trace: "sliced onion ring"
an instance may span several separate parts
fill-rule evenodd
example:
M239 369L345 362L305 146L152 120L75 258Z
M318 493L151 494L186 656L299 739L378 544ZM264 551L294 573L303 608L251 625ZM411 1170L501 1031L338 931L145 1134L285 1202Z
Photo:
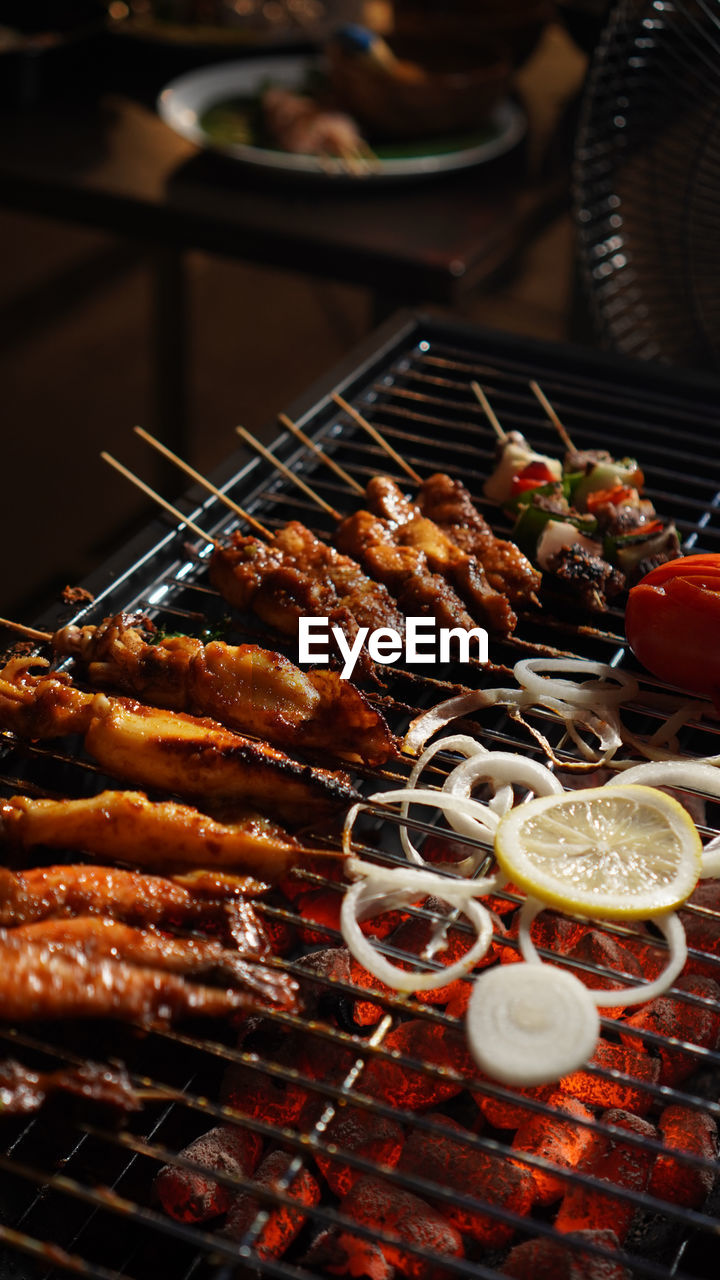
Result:
M386 909L386 894L377 896L376 885L372 878L356 881L345 893L341 910L340 924L346 945L359 964L386 985L397 990L411 992L428 990L445 985L465 975L484 957L491 943L493 926L490 914L482 904L469 896L458 906L475 927L477 939L461 959L439 970L420 972L401 969L381 955L361 930L358 923L359 915L371 900L376 912ZM387 898L395 907L399 901L396 893ZM416 895L410 890L406 902Z
M570 658L541 658L525 658L515 664L514 675L521 687L542 698L547 694L554 696L577 707L596 708L599 700L605 704L616 704L634 698L639 692L638 680L629 673L598 661ZM598 676L599 679L579 683L572 680L563 679L559 674L544 676L539 673L544 671L559 673L563 671Z
M683 969L687 959L687 947L684 926L675 912L651 917L651 921L663 934L668 944L670 953L667 965L660 975L650 983L611 990L589 989L589 994L597 1006L623 1007L647 1002L664 993ZM534 898L528 898L521 909L518 930L518 940L521 953L526 963L541 965L543 961L533 943L530 934L531 925L537 915L546 908L545 904Z
M466 1025L469 1047L478 1066L491 1077L510 1085L531 1086L554 1082L583 1065L595 1050L600 1027L597 1009L583 984L567 971L552 965L515 964L497 966L480 975L475 981L468 1008Z
M416 788L418 780L423 770L432 758L441 750L454 751L468 757L479 755L487 756L489 752L484 746L468 735L458 734L439 739L426 748L416 762L408 779L408 788ZM421 866L430 866L413 843L407 827L403 825L400 830L400 841L409 861ZM465 876L472 874L487 855L482 849L478 849L475 853L466 858L451 865L456 874ZM500 818L512 802L512 794L510 790L509 804L502 802L506 800L505 794L509 789L504 786L488 804L489 809ZM407 820L411 801L407 800L401 805L401 817ZM472 833L473 839L476 834L474 829Z

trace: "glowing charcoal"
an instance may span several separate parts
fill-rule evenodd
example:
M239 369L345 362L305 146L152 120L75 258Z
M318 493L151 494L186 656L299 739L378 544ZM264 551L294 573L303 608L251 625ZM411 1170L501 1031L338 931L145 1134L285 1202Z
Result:
M285 1152L275 1151L266 1157L258 1168L255 1180L257 1185L270 1191L281 1192L307 1208L319 1204L320 1188L314 1177L303 1167L286 1188L284 1181L292 1158ZM301 1210L282 1205L269 1208L267 1220L255 1242L255 1251L261 1259L280 1258L304 1225L306 1217ZM239 1195L230 1205L223 1234L240 1242L253 1225L258 1213L269 1204L248 1192Z
M560 1169L572 1171L588 1158L597 1139L592 1129L575 1121L592 1121L593 1113L579 1101L560 1092L554 1092L547 1098L547 1104L553 1111L553 1115L529 1114L518 1128L512 1142L512 1149L541 1157ZM547 1205L560 1198L568 1187L568 1180L535 1165L523 1165L529 1170L534 1188L535 1204Z
M632 951L610 935L601 933L596 930L589 930L569 949L568 958L602 969L603 973L587 972L579 967L572 967L573 974L590 989L615 990L622 992L623 986L635 985L642 982L645 976L641 964ZM624 1008L620 999L617 1006L608 1006L600 1009L604 1017L619 1017ZM633 981L626 984L607 975L607 970L623 973Z
M354 1183L362 1175L362 1171L344 1162L342 1158L345 1153L351 1153L377 1164L392 1167L396 1165L400 1157L403 1141L403 1129L390 1119L359 1108L347 1107L338 1112L325 1131L324 1140L333 1143L338 1149L337 1158L331 1158L320 1152L316 1153L316 1162L332 1191L340 1197L345 1196Z
M612 1044L600 1039L590 1061L599 1068L617 1071L631 1078L627 1082L594 1074L586 1070L575 1072L563 1078L558 1084L561 1091L576 1098L588 1106L602 1108L618 1107L640 1115L645 1114L651 1109L654 1100L645 1085L656 1083L660 1073L660 1062L636 1047Z
M567 1188L555 1221L555 1228L562 1233L576 1232L583 1229L614 1231L620 1242L624 1240L636 1211L634 1204L615 1195L605 1193L575 1182ZM619 1137L607 1137L594 1144L589 1158L582 1168L582 1172L614 1187L641 1193L647 1189L655 1156L652 1151L644 1150L642 1146L628 1144ZM601 1118L603 1123L620 1128L644 1138L657 1138L656 1129L646 1121L626 1111L617 1109L605 1112Z
M669 993L655 999L624 1020L626 1025L653 1032L663 1036L675 1037L701 1048L715 1048L720 1032L720 986L712 980L698 975L683 974L676 980L675 989L690 993L712 1003L712 1007L690 1004ZM684 1080L702 1065L702 1058L674 1047L659 1045L652 1048L659 1058L659 1079L662 1084L675 1085ZM624 1043L638 1045L638 1037L622 1036Z
M522 1104L521 1098L528 1098L540 1101L546 1101L557 1087L551 1083L524 1088L514 1088L507 1090L517 1098L517 1102L506 1101L491 1095L477 1092L473 1094L476 1103L486 1121L494 1127L500 1129L515 1130L529 1118L536 1113Z
M415 1131L411 1133L402 1152L399 1167L403 1172L435 1182L444 1187L494 1207L501 1207L520 1215L529 1213L533 1200L533 1183L527 1170L472 1145L473 1135L449 1118L438 1115L431 1117L442 1132ZM444 1217L459 1231L487 1247L504 1245L511 1239L513 1228L500 1220L491 1212L442 1199L434 1200L429 1190L426 1195Z
M342 903L342 894L333 889L316 889L301 896L296 903L296 909L303 919L303 924L297 927L301 942L306 946L331 945L341 940L340 921L340 911ZM311 928L312 924L316 924L319 928Z
M209 1174L168 1165L162 1168L155 1178L154 1189L166 1214L180 1221L200 1222L225 1212L236 1194L233 1189L220 1184ZM212 1129L198 1138L180 1152L183 1157L208 1169L243 1177L251 1175L260 1156L262 1145L260 1137L242 1128L223 1125Z
M379 1178L367 1176L358 1180L340 1205L340 1212L356 1221L381 1232L398 1236L398 1244L391 1244L381 1240L377 1242L389 1264L395 1267L400 1274L413 1280L428 1280L440 1274L439 1264L444 1256L463 1257L463 1248L460 1235L445 1219L423 1200L410 1193ZM410 1253L402 1246L407 1242L420 1250L422 1254Z
M271 1076L260 1063L258 1069L248 1064L235 1064L226 1071L221 1092L221 1100L246 1115L263 1120L273 1126L295 1123L311 1095L321 1106L322 1100L312 1088L312 1082L326 1080L340 1085L358 1056L342 1045L319 1036L308 1034L301 1039L288 1036L282 1028L275 1028L265 1035L258 1050L264 1063L272 1063L286 1071L292 1077L287 1079ZM297 1073L300 1079L292 1078Z
M625 1267L606 1258L596 1256L582 1249L583 1242L609 1250L618 1248L618 1239L612 1230L580 1230L573 1239L572 1245L556 1239L541 1237L518 1244L509 1253L502 1266L502 1274L516 1280L630 1280L630 1274Z
M712 1170L692 1166L668 1154L657 1157L652 1170L649 1188L650 1193L660 1199L691 1208L698 1208L703 1204L714 1184L715 1175ZM718 1148L717 1126L709 1114L678 1105L668 1107L661 1113L658 1126L663 1143L668 1147L693 1154L712 1161L717 1160Z
M410 1020L393 1029L384 1040L383 1049L438 1067L449 1073L444 1077L414 1069L401 1063L377 1057L370 1059L358 1082L358 1090L407 1110L426 1110L460 1093L463 1087L462 1081L454 1079L450 1073L458 1073L463 1076L472 1076L474 1072L463 1034L419 1020Z
M328 1273L333 1276L367 1277L367 1280L393 1280L395 1270L386 1258L379 1244L346 1231L331 1229L319 1233L302 1260L302 1265L310 1270L313 1275Z

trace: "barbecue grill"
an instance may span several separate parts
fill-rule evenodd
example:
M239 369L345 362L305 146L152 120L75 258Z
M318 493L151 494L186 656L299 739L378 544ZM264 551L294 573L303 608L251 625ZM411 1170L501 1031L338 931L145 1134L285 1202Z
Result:
M674 1151L669 1175L656 1194L626 1170L650 1170L664 1149L651 1123L670 1105L678 1108L686 1126L720 1118L718 1016L710 980L720 981L720 905L688 906L691 973L705 977L706 987L678 984L672 994L681 1018L674 1027L646 1024L620 1038L613 1018L602 1018L604 1055L570 1079L567 1090L586 1103L566 1124L566 1142L596 1139L607 1155L594 1171L554 1169L542 1144L512 1142L517 1134L559 1119L546 1089L520 1092L478 1077L467 1054L461 1022L441 1005L381 992L348 963L335 917L341 889L334 879L306 869L297 873L297 897L258 904L279 945L277 965L299 979L305 1000L302 1013L271 1012L241 1032L208 1024L144 1031L108 1023L1 1027L2 1051L39 1070L91 1060L124 1062L146 1097L142 1111L120 1122L78 1102L0 1121L0 1242L3 1277L80 1275L98 1280L194 1277L221 1280L252 1273L296 1280L327 1275L449 1277L634 1275L697 1280L717 1274L720 1227L712 1150ZM673 514L687 550L720 551L720 463L714 450L718 383L554 345L544 345L422 316L402 315L386 325L288 413L362 484L377 472L403 475L330 398L337 390L372 421L422 475L441 469L464 479L477 499L494 455L493 435L469 387L480 380L506 429L520 429L539 451L558 453L557 439L527 385L537 379L580 447L636 453L644 468L648 494L661 513ZM207 583L207 549L186 526L173 527L163 515L87 584L93 599L73 611L73 620L89 624L121 610L144 612L165 630L195 632L224 625L228 609ZM232 1237L226 1230L233 1214L213 1212L203 1221L159 1201L154 1179L162 1166L202 1175L195 1139L232 1122L277 1154L274 1178L221 1170L209 1177L228 1200L245 1195ZM506 668L526 654L569 653L633 667L617 607L596 620L550 601L541 613L521 617L515 637L491 642L491 663ZM44 744L22 746L6 734L0 748L4 794L84 795L111 784L78 752ZM329 535L328 518L265 462L243 457L233 456L212 480L270 528L294 517ZM406 671L386 667L387 686L374 696L400 734L418 708L433 704L458 682L476 683L479 673L452 668ZM354 497L294 439L282 436L274 452L339 510L353 510ZM498 708L478 714L474 730L483 744L543 756L536 741ZM595 979L619 978L598 953L567 954L573 939L545 928L543 955ZM391 863L401 859L395 826L369 811L357 833L361 854ZM183 511L216 539L238 524L219 500L196 488L185 496ZM403 960L408 934L438 923L431 904L406 910L379 944L393 961ZM681 729L681 751L693 757L717 752L718 725L694 720ZM594 930L608 945L641 946L662 958L663 946L630 923ZM358 770L358 785L368 793L392 784L407 771L394 762L378 770ZM534 717L562 760L576 760L576 750L547 715ZM518 1246L536 1240L550 1259L536 1271L518 1271ZM549 1172L557 1179L556 1194L531 1208L526 1190ZM235 619L230 634L282 646L277 639ZM571 1191L578 1236L555 1225ZM664 713L646 709L637 714L637 731L652 731ZM717 806L707 800L700 830L718 828ZM50 629L68 620L68 609L36 620ZM622 1110L642 1117L631 1133L623 1127ZM499 926L495 954L515 944ZM617 1225L621 1243L592 1227ZM486 509L497 533L505 533L503 517ZM436 781L451 762L436 756Z

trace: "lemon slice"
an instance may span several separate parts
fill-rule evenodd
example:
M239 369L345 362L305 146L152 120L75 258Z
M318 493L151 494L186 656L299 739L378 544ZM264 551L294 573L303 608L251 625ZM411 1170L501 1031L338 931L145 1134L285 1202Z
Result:
M702 871L702 844L692 819L680 803L662 791L647 786L630 784L573 791L565 794L538 797L510 811L500 822L495 836L495 853L500 867L514 883L542 902L574 913L596 917L644 918L671 911L691 894Z

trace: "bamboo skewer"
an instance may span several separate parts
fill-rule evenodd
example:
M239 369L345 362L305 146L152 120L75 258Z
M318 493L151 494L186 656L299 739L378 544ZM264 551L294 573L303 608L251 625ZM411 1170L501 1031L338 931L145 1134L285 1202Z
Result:
M44 631L4 618L0 618L0 625L21 633L32 639L47 641L52 640L52 633Z
M575 451L575 447L566 429L558 416L556 411L537 382L532 379L529 384L531 389L563 442L567 450Z
M239 425L236 429L237 434L285 477L294 483L314 502L335 520L339 521L343 518L340 513L327 502L283 463L269 450L264 447L249 431Z
M216 547L221 545L218 541L202 529L190 519L106 451L102 451L100 457L170 514L178 521L185 525L204 541Z
M369 422L351 405L339 393L333 393L332 400L352 418L355 423L368 433L371 437L415 483L422 484L422 479L406 460L397 452L373 425Z
M211 482L156 438L139 426L134 426L134 432L180 469L219 499L231 510L246 522L262 537L271 540L272 535L268 529Z
M315 442L304 432L284 413L279 413L278 418L279 422L316 455L320 461L335 473L341 481L357 493L363 496L365 491L357 481Z
M502 427L483 389L477 381L471 381L471 387L476 397L481 405L499 440L504 443L507 439L507 433Z

